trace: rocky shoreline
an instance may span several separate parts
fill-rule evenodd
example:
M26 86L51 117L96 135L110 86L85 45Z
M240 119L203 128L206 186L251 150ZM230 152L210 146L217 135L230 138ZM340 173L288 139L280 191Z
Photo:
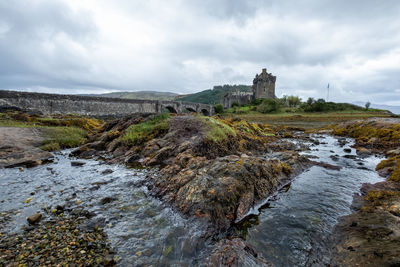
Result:
M186 216L202 221L207 227L206 237L220 240L223 248L217 251L209 258L209 262L218 262L222 266L229 265L233 262L239 263L246 259L263 266L267 262L260 256L243 240L236 239L230 240L228 232L235 223L245 218L251 209L290 181L298 174L314 165L330 168L336 168L329 164L313 161L299 154L296 150L309 149L305 147L300 148L284 139L293 137L294 132L284 128L274 131L265 125L253 124L239 120L225 120L218 118L203 118L191 115L169 117L167 127L156 128L132 142L127 142L124 138L132 125L139 125L154 120L153 118L127 118L113 121L104 126L103 130L93 137L83 146L72 152L74 156L86 158L98 158L110 163L124 163L131 166L144 168L153 167L146 178L146 184L154 196L158 197ZM311 140L309 136L302 134L295 138ZM210 132L221 135L216 138L210 137ZM250 248L244 250L238 247ZM227 253L232 257L226 257Z
M333 128L333 134L353 137L356 141L356 148L358 153L373 153L387 156L376 168L382 177L387 177L386 181L374 184L364 184L361 189L361 195L354 195L352 206L353 213L342 218L340 222L333 231L332 266L400 266L400 178L399 174L400 164L399 158L400 154L400 119L390 118L376 118L366 120L340 124Z
M3 136L0 140L0 168L29 167L33 167L53 160L53 156L50 152L44 151L38 148L43 139L39 129L31 128L0 127L0 136Z
M202 223L207 228L203 238L217 241L217 248L204 260L207 266L228 266L245 265L272 266L255 249L244 240L230 233L237 223L245 219L251 210L288 183L297 175L314 165L333 170L340 168L324 162L317 162L298 153L308 149L301 141L318 142L299 129L283 127L270 128L266 125L251 123L237 119L210 118L192 115L164 116L137 116L114 120L107 123L98 132L91 135L86 143L72 152L72 156L88 159L96 159L112 164L124 164L131 167L148 169L146 178L141 185L146 185L151 194L188 218L192 218ZM399 166L400 124L398 120L381 118L341 124L322 132L355 138L357 154L361 156L376 153L384 154L389 158L378 165L377 170L390 180L385 182L361 187L362 195L354 198L353 214L343 218L334 230L332 266L353 266L359 263L366 266L392 266L399 263L399 239L400 189L398 175ZM72 215L64 217L49 213L42 222L19 234L1 234L0 239L9 249L1 247L2 263L47 262L57 262L62 255L55 252L48 255L34 245L46 232L69 241L64 248L74 243L74 230L81 235L87 233L90 239L100 243L100 250L92 249L85 243L73 247L69 254L71 262L103 265L116 263L113 257L101 257L107 254L113 255L106 236L101 229L83 230L77 226L85 223L86 218ZM34 166L47 161L32 155L33 165L7 162L5 167ZM67 237L57 231L66 227L72 231ZM0 152L7 156L10 152L3 147ZM31 148L40 151L33 142L28 144ZM298 140L296 144L286 141L286 138ZM41 151L47 154L45 158L51 160L53 154ZM10 255L9 251L18 251L18 255ZM85 258L86 252L94 255ZM27 246L33 249L27 251Z
M114 266L118 259L111 248L106 235L102 229L94 225L86 225L87 218L81 214L71 213L66 210L61 206L57 206L54 210L41 213L37 213L27 218L29 225L24 226L20 232L10 234L0 232L0 266L50 266L54 265L79 266ZM8 214L2 214L3 217Z

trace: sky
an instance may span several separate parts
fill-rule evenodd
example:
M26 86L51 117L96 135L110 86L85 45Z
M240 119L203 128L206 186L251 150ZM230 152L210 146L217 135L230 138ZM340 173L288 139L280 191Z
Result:
M400 105L400 1L396 0L287 0L181 0L139 0L2 0L0 4L0 89L72 94L77 93L102 93L114 91L138 91L143 90L166 91L184 94L193 93L224 84L252 84L253 77L264 68L277 77L276 96L295 95L302 97L327 98L327 86L329 82L329 100L339 102L369 101L376 104Z

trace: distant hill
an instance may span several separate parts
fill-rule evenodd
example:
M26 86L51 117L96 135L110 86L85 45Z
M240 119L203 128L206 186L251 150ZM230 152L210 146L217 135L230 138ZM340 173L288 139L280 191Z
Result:
M133 99L154 100L174 100L178 95L178 94L170 92L145 91L139 91L135 92L116 92L101 94L83 94L86 96L107 97L114 98Z
M230 91L237 91L235 90L244 91L251 91L251 86L245 85L225 85L221 86L215 86L211 89L206 90L196 93L187 95L179 96L176 97L176 100L181 101L200 103L207 104L216 104L221 103L223 96Z
M395 114L400 114L400 106L394 106L378 104L371 103L371 108L381 109L383 110L387 110ZM365 103L358 101L353 103L363 107L365 106Z

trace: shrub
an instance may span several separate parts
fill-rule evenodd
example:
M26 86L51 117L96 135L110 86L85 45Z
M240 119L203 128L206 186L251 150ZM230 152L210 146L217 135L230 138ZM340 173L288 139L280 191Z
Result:
M325 100L323 99L314 100L313 98L309 98L306 103L302 103L301 108L306 112L318 112L337 111L354 110L359 111L363 110L363 108L352 104L344 103L325 102Z
M215 110L215 113L220 114L224 112L224 108L222 104L218 104L214 106Z
M279 111L280 107L279 103L277 100L273 99L264 99L262 103L257 107L257 111L261 112L262 113L268 113L275 112Z
M254 99L251 103L251 105L257 106L261 104L263 100L264 99Z
M232 107L238 107L241 105L239 103L235 101L235 102L232 103Z

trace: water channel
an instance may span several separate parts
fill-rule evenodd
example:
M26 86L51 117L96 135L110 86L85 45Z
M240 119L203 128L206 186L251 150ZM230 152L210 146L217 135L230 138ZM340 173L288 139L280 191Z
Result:
M0 213L7 213L10 219L2 223L2 232L20 231L22 225L26 224L26 217L40 210L60 205L64 205L72 210L85 209L93 214L92 223L100 224L105 230L119 256L121 266L167 265L172 266L198 266L213 248L213 242L202 238L204 227L194 220L186 219L150 195L143 183L147 174L146 170L129 169L121 165L107 165L95 160L78 160L86 163L82 166L71 166L71 161L75 160L68 157L70 151L66 150L55 154L55 159L53 163L23 170L17 168L0 170ZM241 229L240 235L253 245L260 254L277 266L291 266L324 265L329 255L323 252L332 229L340 217L349 213L353 194L358 192L362 183L374 183L382 180L374 170L380 158L374 156L363 158L356 155L354 149L348 154L343 149L352 146L350 138L344 147L340 146L336 138L322 135L313 137L318 140L320 144L311 146L311 150L303 153L324 162L340 166L342 170L330 170L315 166L295 178L291 184L283 189L268 201L256 216L250 216L246 229ZM29 203L24 203L27 198L33 198Z

